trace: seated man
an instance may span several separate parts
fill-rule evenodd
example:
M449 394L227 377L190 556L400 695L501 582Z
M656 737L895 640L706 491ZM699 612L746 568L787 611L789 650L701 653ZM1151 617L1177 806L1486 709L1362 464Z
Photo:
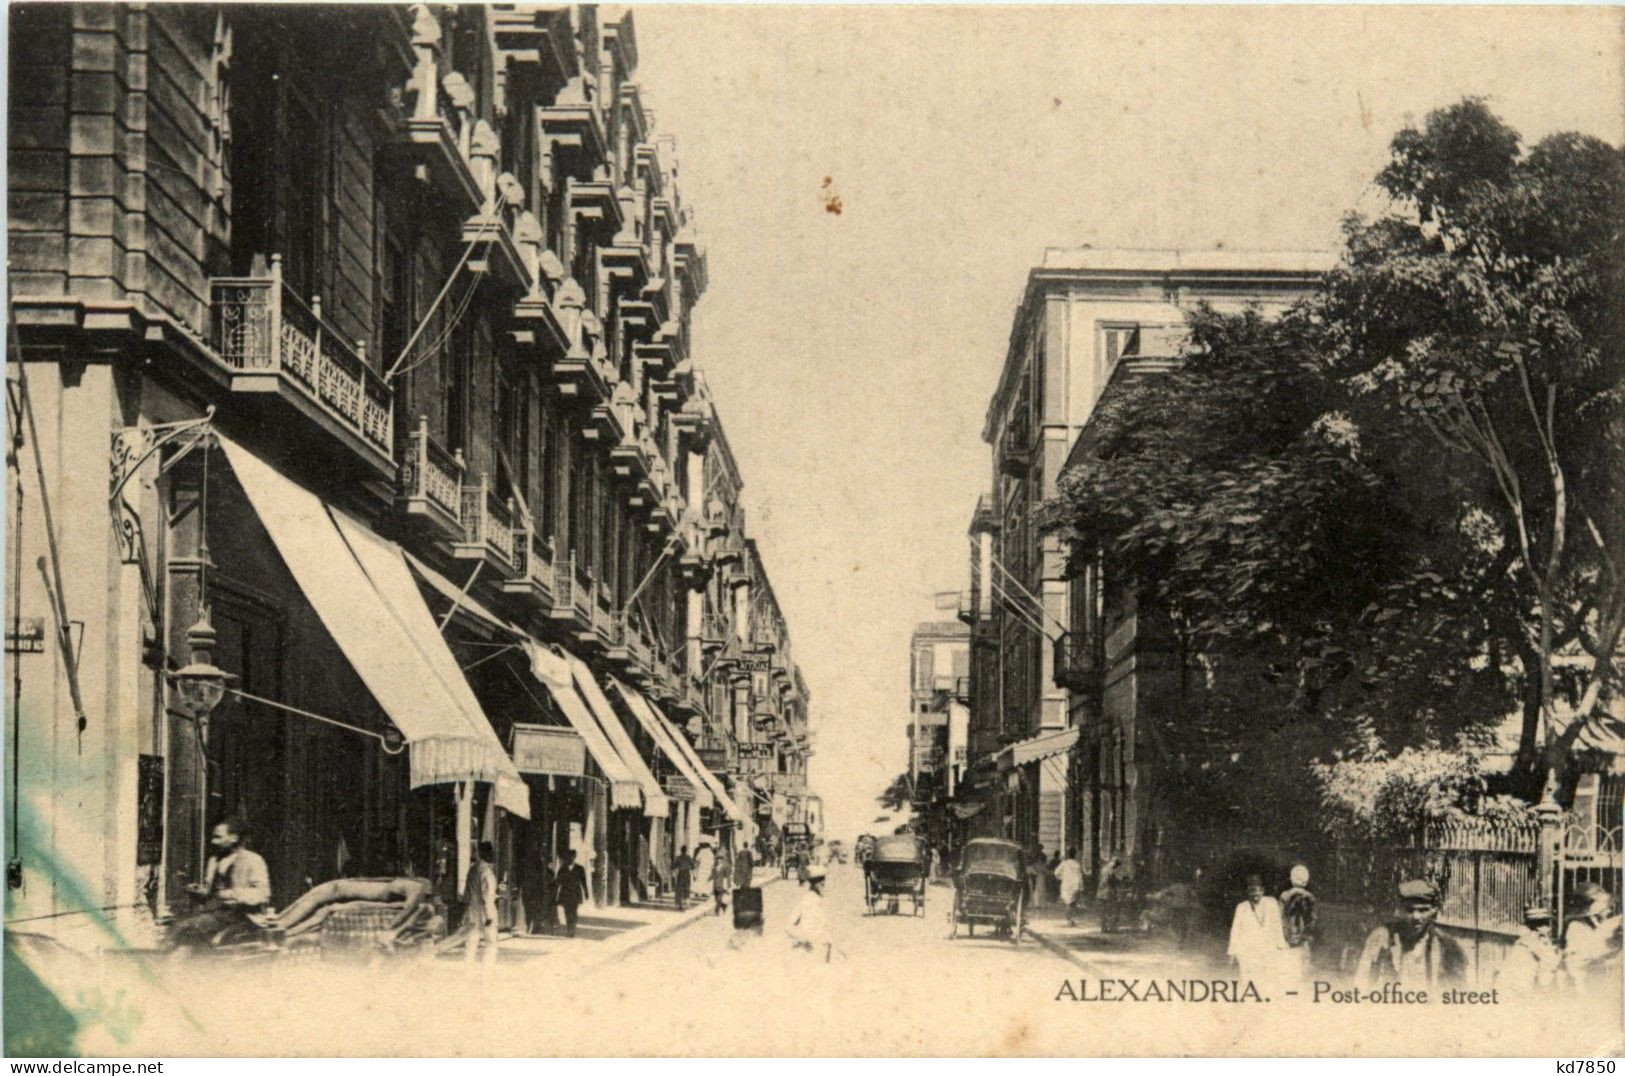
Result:
M199 908L191 915L177 920L170 928L169 944L173 948L206 946L227 929L241 925L257 925L257 917L269 903L271 895L268 871L263 857L243 846L243 826L234 819L227 819L214 826L210 842L215 854L208 860L202 885L188 886L188 891L202 900Z

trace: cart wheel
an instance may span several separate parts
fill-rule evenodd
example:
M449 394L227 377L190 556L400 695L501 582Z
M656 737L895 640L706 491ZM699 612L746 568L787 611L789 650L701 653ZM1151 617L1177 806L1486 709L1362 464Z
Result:
M1017 946L1021 945L1021 937L1024 926L1024 894L1018 894L1012 928L1012 944Z

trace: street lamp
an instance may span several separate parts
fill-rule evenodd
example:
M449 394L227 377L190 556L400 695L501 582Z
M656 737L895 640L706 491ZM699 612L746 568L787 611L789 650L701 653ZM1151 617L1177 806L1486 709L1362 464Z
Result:
M206 741L207 727L210 716L224 697L227 681L232 675L212 664L212 652L218 636L212 625L208 608L204 605L197 622L187 629L186 637L190 653L190 663L170 673L169 677L181 707L197 722L201 737Z

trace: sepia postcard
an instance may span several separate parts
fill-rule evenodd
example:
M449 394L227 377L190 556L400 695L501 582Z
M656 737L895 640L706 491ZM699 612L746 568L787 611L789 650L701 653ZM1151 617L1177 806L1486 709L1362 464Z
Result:
M1625 781L1625 9L1610 7L24 3L7 8L4 1053L9 1057L1601 1057L1621 1052Z

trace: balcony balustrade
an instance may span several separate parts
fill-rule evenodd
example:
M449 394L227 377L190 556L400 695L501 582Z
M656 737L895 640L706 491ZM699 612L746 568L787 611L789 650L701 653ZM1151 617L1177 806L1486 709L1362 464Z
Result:
M394 472L393 395L383 379L367 365L364 343L352 346L322 319L319 297L307 307L282 280L280 255L275 255L267 275L211 280L211 315L214 347L229 374L232 393L274 395L356 450L378 469Z
M463 532L461 539L453 542L453 554L460 559L485 559L506 578L514 575L516 516L512 500L504 502L496 497L485 476L481 475L478 483L461 487L460 510Z
M532 525L523 525L515 531L512 574L502 583L505 593L531 598L544 604L551 603L554 572L550 547L536 535Z
M464 532L461 516L461 492L465 470L461 449L450 453L429 434L427 417L420 416L417 428L408 435L400 460L398 504L407 515L435 525L448 539L459 539Z

